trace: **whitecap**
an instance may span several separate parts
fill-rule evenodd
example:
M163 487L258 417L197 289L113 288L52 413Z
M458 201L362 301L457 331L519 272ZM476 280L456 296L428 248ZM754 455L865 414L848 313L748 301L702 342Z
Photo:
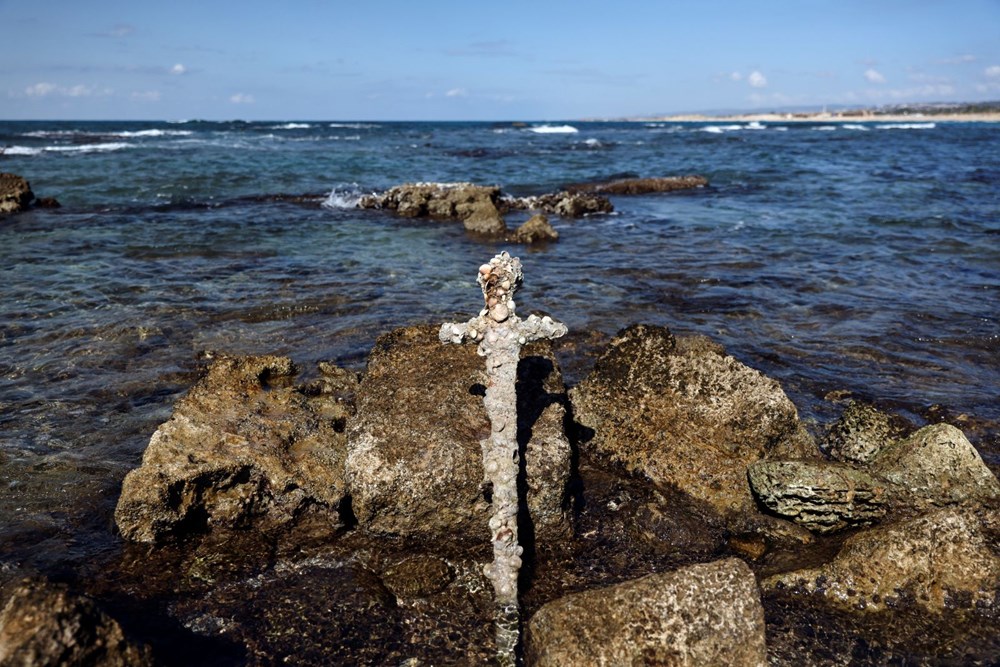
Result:
M589 138L584 141L585 145L596 147L602 146L602 143L597 139L593 138Z
M62 146L46 147L45 151L74 152L88 153L93 152L108 152L115 151L131 147L131 144L120 142L107 142L103 143L89 144L75 146Z
M744 126L740 125L713 125L700 128L701 131L716 134L733 131L738 131L744 129Z
M185 130L171 130L149 129L150 130L132 131L126 131L109 133L109 136L113 136L125 138L130 137L152 137L175 136L189 136L193 134L193 131Z
M327 127L336 128L361 129L372 129L380 127L378 124L364 123L330 123Z
M838 128L832 125L822 125L811 128L814 130L817 131L834 131Z
M364 194L356 182L342 186L334 187L322 204L323 207L333 209L347 209L356 208L361 198Z
M272 126L267 129L282 129L286 130L297 129L309 129L313 126L307 123L298 123L291 122L283 124Z
M21 146L10 146L8 147L0 147L0 155L17 155L26 156L37 155L41 153L43 149Z
M764 130L768 128L765 125L758 121L753 121L744 126L744 129L757 130Z
M936 123L931 122L925 123L892 123L875 126L879 129L932 129L936 127Z
M859 131L868 131L869 128L864 125L860 124L844 124L840 126L844 129Z
M556 126L550 125L543 125L541 126L535 126L528 128L529 131L540 134L559 134L576 133L580 130L572 126L568 125L560 125Z

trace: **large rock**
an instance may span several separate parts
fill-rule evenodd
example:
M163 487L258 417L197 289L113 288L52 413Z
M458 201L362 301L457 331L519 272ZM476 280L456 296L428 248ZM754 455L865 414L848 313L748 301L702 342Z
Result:
M895 442L882 450L872 464L871 471L894 485L893 494L900 503L920 508L937 507L972 499L988 500L1000 498L1000 483L986 465L977 451L959 429L947 424L935 424L921 429L907 438Z
M486 496L481 444L491 431L483 401L485 366L474 345L443 345L438 338L439 326L401 328L379 338L369 357L368 367L357 394L357 416L350 424L346 470L358 523L375 532L484 541L488 536L489 503ZM540 536L563 535L569 528L564 506L572 452L563 430L565 387L550 345L542 342L523 347L518 372L518 441L523 444L528 506L535 533Z
M529 244L539 242L546 242L558 240L559 234L551 225L545 215L539 213L534 215L517 228L509 238L510 242Z
M850 528L868 525L877 521L886 513L885 486L863 470L845 464L821 461L776 461L762 460L750 465L748 471L749 482L756 496L768 509L817 533L827 533Z
M697 175L687 175L683 176L634 178L626 178L600 182L571 184L566 186L566 190L571 193L592 193L616 195L631 195L668 192L698 188L702 188L708 185L708 181L705 177Z
M996 552L995 535L984 527L997 524L1000 514L997 510L956 506L939 510L911 520L869 529L848 538L833 561L819 567L772 576L763 582L765 589L784 588L801 589L824 598L831 604L848 609L882 610L893 607L908 599L928 611L940 612L949 607L997 606L1000 587L1000 555Z
M570 392L574 417L583 428L583 437L593 436L580 447L644 475L663 488L676 488L725 515L757 513L747 480L747 466L764 458L808 459L816 450L799 423L796 409L776 381L728 356L721 347L701 338L675 340L666 328L637 324L621 332L611 343L588 377Z
M17 175L9 173L0 173L0 214L5 214L19 212L27 208L34 199L34 195L27 180Z
M414 183L395 186L381 194L363 196L357 205L361 208L389 209L404 217L429 217L437 219L460 219L466 228L477 233L496 235L506 233L506 226L497 206L500 190L495 186L481 186L468 183Z
M15 587L0 615L0 665L19 666L77 665L91 667L135 667L153 664L149 647L129 640L117 621L108 616L91 599L71 593L64 585L53 584L40 579L27 579Z
M711 563L688 566L672 572L656 574L615 586L570 595L544 605L529 621L526 644L527 663L539 667L575 667L581 665L660 665L683 666L720 665L761 667L766 664L765 622L754 575L743 561L732 558Z
M343 463L346 448L345 423L349 410L343 399L353 390L358 378L346 372L329 379L311 397L291 386L296 371L290 359L270 356L221 357L210 366L207 373L177 405L171 418L157 429L150 441L140 467L126 476L114 517L124 538L151 543L175 534L219 528L239 528L251 525L267 530L292 522L305 511L326 514L332 522L339 522L339 505L345 494Z

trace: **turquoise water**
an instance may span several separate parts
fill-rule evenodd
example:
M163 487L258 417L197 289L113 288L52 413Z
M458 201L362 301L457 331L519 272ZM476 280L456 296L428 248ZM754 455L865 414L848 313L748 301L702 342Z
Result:
M706 175L711 187L688 193L613 198L615 214L574 220L553 219L559 243L511 250L522 257L526 278L520 312L545 311L567 323L573 332L612 332L632 322L663 323L678 333L706 333L743 361L779 379L805 417L823 421L835 411L824 395L840 389L916 416L935 403L985 421L1000 421L1000 124L938 124L921 120L911 123L747 125L644 123L582 123L518 126L500 123L166 123L0 122L0 169L28 177L37 196L56 196L63 208L32 211L0 222L0 458L8 493L0 502L0 541L22 554L49 543L83 553L104 539L121 476L136 465L149 436L192 380L201 350L289 354L304 365L326 358L360 368L376 335L403 324L449 321L478 310L475 268L505 246L470 237L458 224L408 220L351 207L360 194L408 181L468 181L498 185L515 196L557 190L561 184L619 176Z

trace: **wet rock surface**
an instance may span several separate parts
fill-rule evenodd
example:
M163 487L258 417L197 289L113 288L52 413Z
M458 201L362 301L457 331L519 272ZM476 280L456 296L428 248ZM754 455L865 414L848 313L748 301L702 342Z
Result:
M547 217L542 214L536 214L530 218L517 228L515 232L510 236L510 240L515 243L519 243L528 244L540 242L549 242L558 240L559 234L551 225Z
M759 461L748 466L748 477L755 496L771 511L818 533L826 533L875 523L886 514L886 485L862 470L845 464L819 461Z
M504 204L511 209L541 211L545 213L571 218L576 218L590 215L611 213L614 209L612 203L605 196L592 193L573 193L564 191L536 196L504 199Z
M616 195L631 195L669 192L702 188L708 185L707 178L697 175L686 175L684 176L636 178L625 178L608 181L589 183L579 183L566 186L566 190L571 193L592 193Z
M910 602L931 613L939 613L951 608L995 607L1000 600L1000 558L995 541L998 509L956 505L920 517L863 531L847 539L833 561L818 567L771 576L761 583L765 589L793 589L821 597L830 604L844 609L876 611L895 608Z
M603 664L649 664L696 665L716 664L761 666L766 664L764 616L753 572L739 559L728 559L711 563L694 565L612 586L571 595L549 603L536 612L529 623L526 653L528 664L548 667Z
M483 401L484 364L473 346L442 346L436 327L410 327L380 337L369 358L368 368L357 394L357 415L349 429L346 467L356 518L365 529L389 534L434 536L479 541L486 537L489 506L482 465L482 442L491 432ZM563 430L565 390L550 344L540 343L524 346L518 370L518 440L522 447L530 520L537 535L566 532L568 525L564 505L570 465L570 447Z
M611 343L588 377L570 392L575 418L582 429L582 449L646 476L659 486L678 488L695 499L713 506L721 515L756 513L746 476L748 465L766 457L808 458L817 454L800 426L795 407L775 381L729 357L719 347L703 339L676 340L666 328L637 325L622 331Z
M491 235L503 234L508 230L497 205L501 189L494 186L482 186L465 183L446 184L442 183L415 183L396 186L383 193L362 197L358 204L359 208L391 210L402 217L428 217L436 219L460 219L469 231Z
M7 173L0 173L0 215L14 213L25 210L31 203L35 196L27 180L15 174Z
M127 638L118 622L109 616L91 599L71 592L67 586L50 582L37 578L31 578L23 581L14 588L0 614L0 665L75 665L101 667L129 667L153 664L150 648Z
M870 463L882 450L901 435L901 428L893 423L891 417L874 406L853 400L844 411L839 419L830 429L826 439L826 449L835 460L863 464Z
M255 357L221 357L212 363L206 374L176 406L172 417L153 434L140 467L126 476L114 516L119 529L126 539L153 543L175 535L208 530L253 527L271 529L293 521L305 513L320 513L332 523L340 522L339 506L345 494L343 463L347 443L343 431L348 409L331 385L326 392L309 397L291 385L296 371L289 358L263 356ZM353 389L349 376L340 376L340 389L347 393ZM338 378L326 378L335 386Z

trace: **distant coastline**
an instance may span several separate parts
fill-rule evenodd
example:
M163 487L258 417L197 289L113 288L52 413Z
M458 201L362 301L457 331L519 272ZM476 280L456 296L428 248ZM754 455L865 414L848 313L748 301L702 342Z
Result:
M979 112L911 113L885 113L870 111L846 111L840 112L788 113L751 113L724 115L684 114L632 118L628 120L647 122L772 122L839 122L858 123L865 122L888 123L964 122L1000 122L1000 111Z

